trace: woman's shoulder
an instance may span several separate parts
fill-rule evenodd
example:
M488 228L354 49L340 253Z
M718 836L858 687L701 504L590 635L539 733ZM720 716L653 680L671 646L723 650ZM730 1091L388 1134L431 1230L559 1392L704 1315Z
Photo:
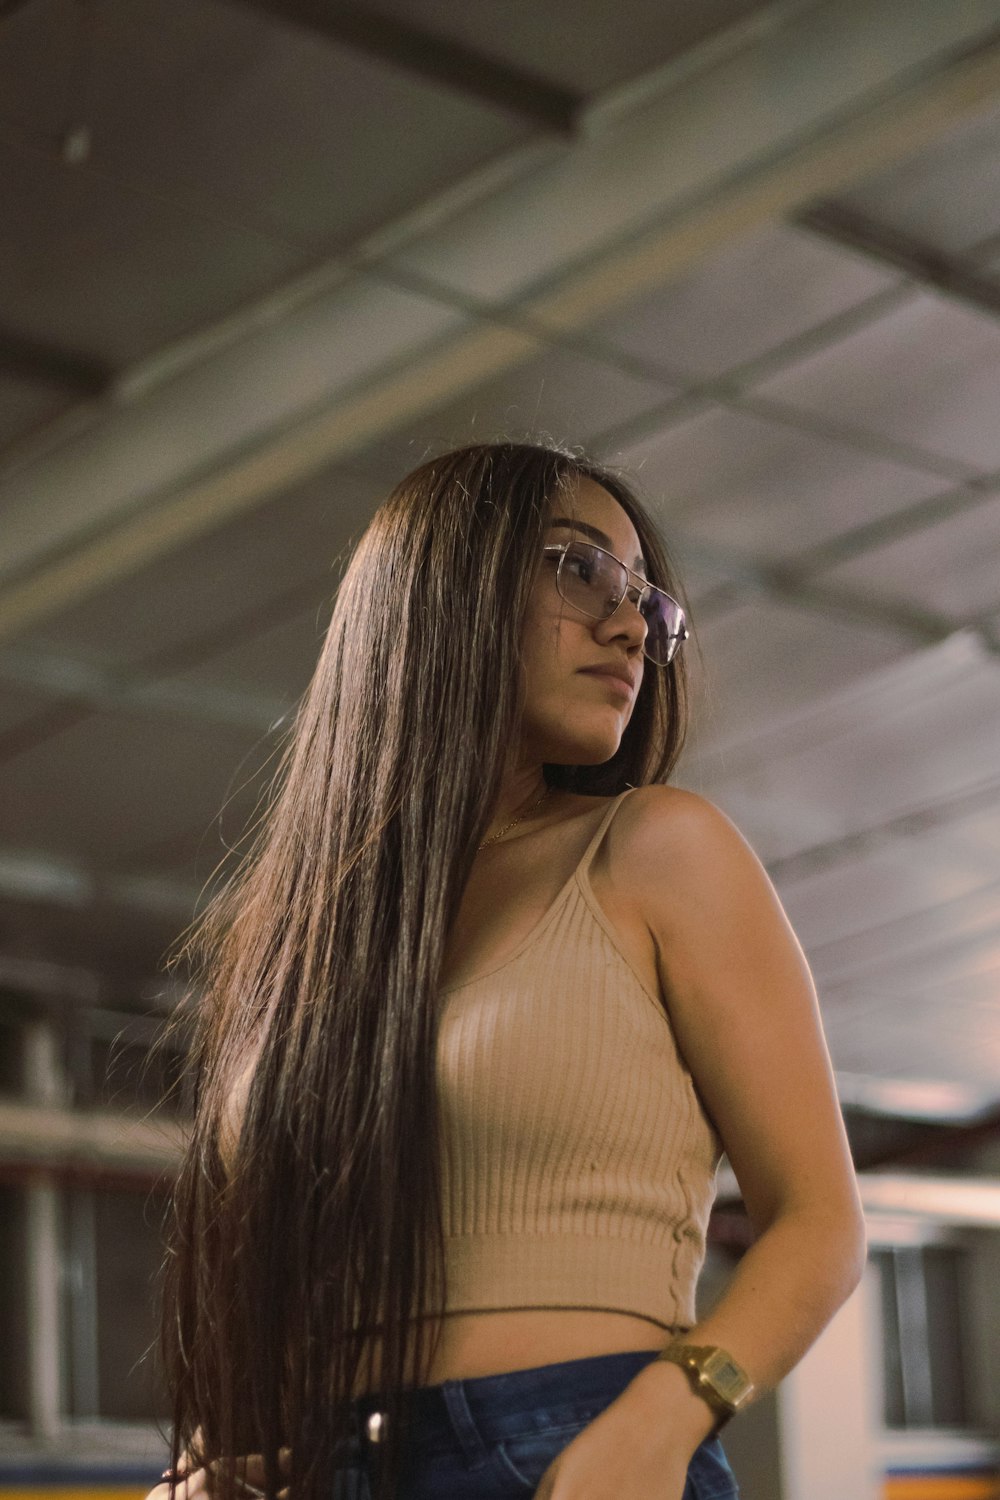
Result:
M664 877L672 883L680 876L697 883L703 878L718 879L720 873L750 861L759 864L745 837L725 812L703 794L671 784L652 784L637 787L624 799L614 821L615 835L611 850L620 863L623 879L631 870L648 890L650 878Z
M665 826L676 827L682 819L690 826L717 820L724 820L730 827L734 826L716 805L700 794L672 784L656 783L629 787L619 794L600 795L560 792L553 823L590 819L596 826L617 803L614 819L614 827L630 830L630 835L663 832Z
M623 800L618 820L633 839L657 842L666 837L678 839L730 834L742 839L736 826L718 806L702 794L673 784L655 783L634 787Z
M688 933L701 943L711 943L722 928L747 926L763 932L787 924L776 893L763 864L741 831L722 809L701 794L667 784L639 787L622 804L620 826L608 852L614 878L643 917L650 931L673 942Z

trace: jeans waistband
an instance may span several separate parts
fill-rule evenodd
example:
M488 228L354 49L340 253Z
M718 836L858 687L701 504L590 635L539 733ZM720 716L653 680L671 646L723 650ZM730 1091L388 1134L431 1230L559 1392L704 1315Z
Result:
M423 1450L467 1445L470 1422L483 1443L492 1443L597 1415L624 1390L635 1375L658 1356L658 1350L642 1349L588 1357L417 1388L406 1393L403 1408L408 1440ZM378 1442L379 1418L386 1419L377 1397L368 1395L351 1404L362 1434Z

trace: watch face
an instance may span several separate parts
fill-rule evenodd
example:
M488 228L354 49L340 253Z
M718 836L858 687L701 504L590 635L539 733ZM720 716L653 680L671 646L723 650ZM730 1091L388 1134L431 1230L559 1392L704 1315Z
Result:
M746 1391L748 1381L744 1371L725 1354L720 1351L709 1356L702 1365L702 1373L726 1401L736 1404Z

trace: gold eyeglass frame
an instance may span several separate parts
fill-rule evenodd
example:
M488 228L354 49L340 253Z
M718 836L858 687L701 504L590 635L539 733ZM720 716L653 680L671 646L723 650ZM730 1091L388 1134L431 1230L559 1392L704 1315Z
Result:
M683 643L690 635L683 606L668 592L651 583L632 569L614 554L595 543L577 538L561 543L548 543L543 548L543 555L549 556L558 555L559 559L556 575L557 588L564 602L591 618L599 620L611 618L630 593L636 593L635 604L638 609L644 595L657 594L668 600L678 613L680 621L680 631L668 634L668 640L674 643L665 662L661 662L647 652L644 640L643 647L644 655L656 665L666 666L672 661ZM564 560L569 550L575 547L585 547L610 559L621 568L627 579L620 597L611 610L604 614L594 614L566 597L560 582Z

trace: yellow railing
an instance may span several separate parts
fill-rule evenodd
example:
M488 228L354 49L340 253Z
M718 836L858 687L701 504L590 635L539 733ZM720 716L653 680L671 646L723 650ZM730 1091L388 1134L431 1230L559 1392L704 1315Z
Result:
M912 1475L890 1476L885 1479L883 1485L883 1500L1000 1500L1000 1475L977 1474L933 1475Z

